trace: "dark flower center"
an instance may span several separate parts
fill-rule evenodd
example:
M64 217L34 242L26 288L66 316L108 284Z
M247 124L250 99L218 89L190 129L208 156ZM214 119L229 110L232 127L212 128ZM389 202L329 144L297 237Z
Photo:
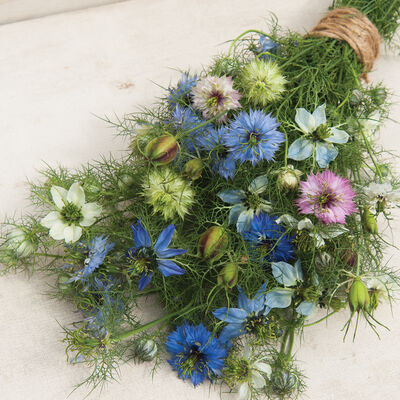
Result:
M62 218L64 222L71 224L75 223L79 223L83 218L83 216L80 208L74 204L69 202L65 204L60 213Z
M207 104L209 108L216 108L222 104L224 103L225 98L222 93L218 92L213 92L210 94L210 98L207 100Z
M257 334L260 330L260 328L264 327L266 320L265 316L262 316L264 315L259 316L254 313L252 313L246 318L245 323L245 328L248 333L252 333Z
M138 250L136 254L129 255L131 259L132 257L135 271L140 274L144 272L147 276L150 272L151 274L157 266L157 256L153 249L147 247L143 247Z
M261 137L260 133L256 131L251 131L253 132L247 132L247 140L250 146L254 146L260 141L260 137Z
M317 128L313 134L314 139L318 141L319 140L324 140L328 138L331 134L331 132L328 126L324 124L317 127Z
M336 201L338 200L336 195L333 193L329 187L324 187L324 188L321 193L320 193L316 199L316 201L320 208L326 208L331 205L335 205Z
M261 203L261 200L259 196L255 193L249 192L248 190L246 199L244 203L246 207L253 210L257 210L259 207Z
M220 144L218 144L213 150L216 155L217 158L220 159L225 159L228 155L228 150L224 145Z
M192 345L192 346L187 354L182 355L183 361L181 362L181 366L184 372L189 374L196 369L198 372L202 373L208 370L207 363L207 359L205 355L199 349L200 343Z

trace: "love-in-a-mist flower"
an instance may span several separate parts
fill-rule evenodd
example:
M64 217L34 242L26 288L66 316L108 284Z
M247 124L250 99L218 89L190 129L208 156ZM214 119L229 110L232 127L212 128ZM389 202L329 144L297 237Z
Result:
M288 153L288 158L299 161L307 159L315 152L315 160L322 169L326 167L338 156L338 150L333 144L346 144L349 138L348 133L335 127L328 127L326 123L326 115L325 111L326 105L324 104L315 109L312 114L303 108L297 109L295 119L300 131L305 135L297 139L289 146Z
M168 90L169 94L167 99L170 105L174 107L177 105L188 105L191 100L191 92L192 88L196 86L197 82L197 75L191 76L187 73L183 73L176 87L169 87Z
M133 233L134 246L127 251L127 256L132 262L134 271L141 274L139 282L139 290L143 290L150 282L155 271L157 269L166 277L173 275L183 275L185 271L169 258L183 254L188 250L184 249L172 249L168 248L175 230L175 226L171 224L161 232L155 244L152 245L150 236L139 220L136 225L130 225Z
M165 220L171 219L176 215L183 219L184 217L189 211L194 202L194 192L189 183L182 178L169 168L163 168L161 169L155 169L150 172L143 183L143 190L147 203L153 206L155 212L160 212L163 216Z
M271 161L279 147L285 140L284 134L277 130L280 124L274 117L259 110L251 110L250 108L249 112L240 112L238 116L231 123L228 131L225 137L224 143L231 151L234 159L241 162L250 161L253 166L257 163L263 160Z
M363 190L369 204L376 207L377 211L382 211L386 208L393 206L400 201L400 189L394 190L390 182L378 183L372 182Z
M337 175L328 170L315 174L311 173L306 180L300 183L300 189L301 195L296 201L300 214L313 214L321 221L326 224L333 223L345 224L346 216L350 215L356 211L356 207L354 201L355 193L347 179Z
M94 238L87 243L81 243L79 247L79 251L84 254L85 258L84 260L83 267L74 273L71 277L66 283L77 281L85 282L90 275L101 265L102 265L106 256L108 252L114 248L115 244L113 243L109 243L107 238L102 235Z
M284 228L276 222L277 218L261 212L259 215L255 215L251 221L249 230L242 233L245 240L249 243L250 251L254 253L254 255L268 262L275 261L288 261L294 257L294 252L292 244L294 237L287 235Z
M259 59L255 59L245 66L242 72L238 78L238 87L251 105L264 107L272 102L280 99L285 89L286 80L282 74L278 65L274 62L270 61L266 61Z
M224 140L228 130L226 126L222 126L218 128L209 130L207 134L198 138L199 149L203 151L209 152L210 162L213 172L217 173L225 179L231 178L235 175L236 163L232 154L226 146Z
M184 380L189 378L195 387L206 379L212 380L216 377L221 375L221 371L224 366L224 361L227 355L226 349L221 345L220 341L211 334L201 323L196 326L191 325L185 322L167 337L166 349L173 356L168 361L174 370L178 372L178 377Z
M85 194L83 188L79 183L75 182L71 186L68 191L60 186L51 186L51 193L54 204L55 211L51 212L41 220L41 224L50 230L49 235L56 240L65 240L66 243L73 243L79 240L82 234L82 227L91 226L101 214L101 206L96 203L85 203Z
M259 43L257 47L256 46L256 51L259 55L258 57L263 60L272 61L274 58L272 54L275 54L279 46L279 43L264 35L261 35L259 39Z
M253 353L248 342L246 342L240 354L231 354L226 361L226 367L223 371L223 378L230 388L234 389L238 394L238 400L248 400L253 398L253 393L260 390L266 386L266 379L270 378L272 370L270 365L265 362L266 357L259 357Z
M254 215L258 215L262 212L271 212L272 210L271 203L260 197L260 195L266 191L268 180L266 175L262 175L253 180L246 191L242 190L233 189L221 191L217 195L225 202L233 205L229 214L229 224L236 224L237 230L239 232L243 232L250 229L251 220L253 219Z
M218 76L207 76L198 81L197 85L192 89L193 99L193 107L203 112L203 118L209 119L215 117L221 113L240 108L241 106L239 102L241 95L237 90L233 89L233 82L232 77L228 76L216 77ZM219 117L218 121L227 121L227 113Z
M267 326L269 323L268 315L271 309L270 307L265 307L265 298L266 284L263 284L254 296L254 298L250 300L239 286L237 286L239 292L238 303L238 308L229 307L231 308L222 307L214 311L213 314L216 318L227 323L220 335L219 340L224 343L228 343L230 339L240 336L247 333L256 335L258 337L268 335L268 330Z

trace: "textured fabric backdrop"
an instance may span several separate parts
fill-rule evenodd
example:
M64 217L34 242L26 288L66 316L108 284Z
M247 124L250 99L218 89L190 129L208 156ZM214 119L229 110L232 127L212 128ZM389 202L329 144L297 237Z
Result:
M213 56L227 47L223 42L236 36L248 28L265 28L270 11L277 15L281 24L299 32L305 32L313 26L331 2L327 0L201 0L135 0L102 7L7 25L0 26L0 172L0 217L26 212L28 194L24 185L26 178L37 179L44 160L52 166L60 164L71 168L110 152L118 155L127 145L97 116L114 116L137 110L139 105L149 105L162 91L153 81L164 87L177 80L179 73L172 68L188 68L198 72ZM0 276L0 400L65 400L73 387L89 373L85 366L71 366L66 362L61 329L57 323L67 324L77 319L72 306L47 297L45 293L48 288L45 278L35 275L30 278L23 274ZM305 330L301 349L296 352L300 365L309 377L307 395L311 400L360 400L371 399L398 400L400 385L400 322L399 307L395 305L392 314L389 306L382 306L377 313L379 320L391 327L391 333L381 330L381 341L361 323L355 344L348 340L343 345L341 329L349 315L345 312L332 318L327 322ZM163 365L153 379L148 365L133 365L122 365L120 383L109 384L102 393L94 392L90 399L137 400L159 398L165 400L188 399L220 399L220 394L206 384L194 389L189 383L178 380L168 365ZM369 77L375 82L382 81L394 91L396 101L400 92L400 57L384 52ZM393 150L400 150L399 129L395 122L388 122L381 135L381 143ZM160 314L158 307L151 300L144 304L148 320ZM400 259L399 253L390 250L388 257L390 265L396 267ZM71 400L82 399L87 392L81 389L70 396ZM396 120L400 114L400 105L393 105L391 117ZM400 223L397 219L393 235L398 243L400 236Z

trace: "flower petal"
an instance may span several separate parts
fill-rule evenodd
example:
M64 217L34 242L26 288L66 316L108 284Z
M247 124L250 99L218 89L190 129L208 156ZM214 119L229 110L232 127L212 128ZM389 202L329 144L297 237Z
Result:
M60 213L57 211L52 211L44 217L41 221L41 225L49 229L51 229L53 225L59 222L62 222L62 218Z
M349 138L349 134L343 130L340 130L336 128L332 128L330 129L331 135L327 138L325 140L326 142L333 143L343 144L348 142Z
M157 253L158 256L162 259L169 258L186 253L187 249L167 249L160 251L160 249Z
M150 247L151 245L151 241L149 236L146 230L141 223L139 219L136 225L132 224L131 227L133 234L133 238L135 245L137 248L146 247Z
M326 105L324 104L316 108L312 115L315 121L315 130L318 126L326 124L326 112L325 114Z
M286 226L289 228L293 228L297 226L298 224L298 222L296 218L288 214L282 214L276 221L276 223L285 225ZM298 229L300 229L299 227Z
M238 393L238 400L248 400L249 398L250 393L249 386L247 382L245 382L240 385Z
M219 192L217 195L223 201L230 204L238 204L242 202L246 197L245 193L241 190L240 190L230 189L232 190L227 190Z
M282 261L278 262L273 262L271 263L273 275L277 282L285 286L286 287L295 286L297 282L297 274L293 266L285 262Z
M314 303L306 302L308 301L303 301L297 306L296 311L297 313L301 315L306 316L310 315L314 310L316 306L315 305Z
M50 190L52 197L53 200L56 205L60 210L64 207L65 203L67 200L67 190L62 187L58 186L52 186Z
M300 137L291 144L288 150L288 158L293 159L299 161L304 160L311 156L313 152L314 145L313 144L309 139L302 137Z
M101 214L102 210L101 206L96 203L87 203L82 206L81 211L83 216L83 220L79 223L82 226L91 226Z
M226 325L221 332L220 336L218 337L219 341L227 346L230 344L229 341L231 339L239 336L245 333L244 324L231 324L233 323Z
M236 225L238 233L239 232L250 231L251 226L251 222L253 218L254 214L253 210L246 210L241 212L239 216Z
M316 125L315 120L311 113L310 113L306 110L303 108L298 108L297 110L296 108L296 113L295 120L302 132L307 133L305 134L311 133L316 129Z
M186 271L178 266L177 264L170 260L165 259L163 260L157 260L158 264L158 268L165 277L167 277L173 275L183 275Z
M246 210L246 207L241 203L237 204L235 204L231 209L229 215L229 224L236 224L236 223L241 212Z
M254 388L259 389L263 388L266 384L266 382L262 375L257 371L256 370L252 370L251 372L251 376L252 384Z
M317 142L316 145L316 160L318 164L321 168L324 168L328 166L330 162L334 160L337 156L338 155L338 151L334 145L330 143L325 143Z
M83 189L81 185L77 182L76 182L74 183L73 183L68 191L67 196L67 201L74 204L80 208L84 205L85 201L85 194Z
M157 252L160 250L165 250L168 246L171 241L173 235L175 230L175 226L171 223L169 226L162 231L157 240L154 246L154 250Z
M228 323L239 324L243 323L247 316L247 312L245 310L238 308L228 308L224 307L218 309L213 312L213 314L216 318L220 320Z
M253 368L266 374L268 378L271 376L272 370L270 365L269 364L258 361L253 364Z
M266 175L263 175L256 177L251 183L249 186L249 191L254 192L252 193L260 194L264 192L267 188L268 179Z
M304 218L298 222L297 229L300 230L306 229L307 230L312 230L314 229L314 225L310 219L308 218Z
M81 237L82 233L82 228L79 226L73 225L69 225L71 226L66 226L64 230L64 234L65 242L68 243L73 243L77 241Z
M143 272L139 281L138 288L139 290L143 290L150 282L152 278L152 273L147 274L144 272Z
M288 289L281 288L283 289L274 289L266 294L265 299L265 303L268 307L273 308L285 308L289 306L291 304L292 300L293 291L294 290L286 288Z
M49 234L53 239L58 240L63 240L64 238L64 231L67 226L66 224L61 221L57 221L52 225L50 229Z

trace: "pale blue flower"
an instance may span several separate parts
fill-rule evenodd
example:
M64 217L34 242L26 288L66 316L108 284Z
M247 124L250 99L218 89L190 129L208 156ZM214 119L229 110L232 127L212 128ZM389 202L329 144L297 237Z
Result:
M217 195L225 202L233 205L230 211L229 218L229 224L236 224L237 230L238 232L242 232L250 230L250 225L254 215L258 215L262 212L270 213L273 210L269 202L258 196L266 191L268 180L265 174L254 179L248 187L247 191L234 189L226 190L219 192Z
M348 133L335 127L329 128L326 124L325 103L315 109L312 114L303 108L297 109L295 119L299 128L305 135L299 138L292 143L288 150L288 158L298 161L305 160L315 153L315 157L316 161L321 168L327 167L338 155L338 150L333 144L346 144L349 138Z
M261 59L268 60L272 60L275 58L270 54L262 54L265 53L270 53L275 54L277 50L279 47L279 43L278 43L265 35L261 35L259 39L259 45L257 46L256 51L259 55L260 60Z
M300 260L297 260L294 266L282 261L280 262L275 262L271 263L273 276L277 282L284 286L283 288L276 288L268 292L265 296L265 306L272 308L286 308L290 306L294 297L296 296L296 290L291 287L297 286L304 281L303 272L302 272ZM301 315L307 316L315 310L316 304L303 300L296 308L296 312Z

